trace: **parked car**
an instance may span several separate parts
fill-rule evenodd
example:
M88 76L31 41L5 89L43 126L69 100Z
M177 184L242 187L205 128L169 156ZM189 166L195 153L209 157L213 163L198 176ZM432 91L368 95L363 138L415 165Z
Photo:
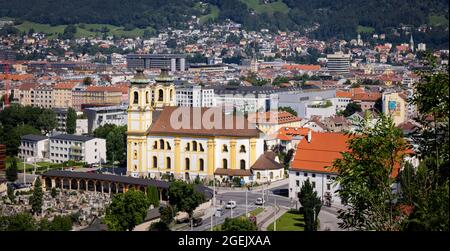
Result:
M193 227L195 227L199 226L203 224L203 222L202 218L193 218L192 225L193 223Z
M236 208L237 204L236 201L231 200L229 201L228 202L226 206L227 209L232 209Z
M215 212L215 217L221 217L221 216L223 213L223 208L217 208Z
M263 198L260 197L256 199L255 204L256 205L263 205L265 202Z

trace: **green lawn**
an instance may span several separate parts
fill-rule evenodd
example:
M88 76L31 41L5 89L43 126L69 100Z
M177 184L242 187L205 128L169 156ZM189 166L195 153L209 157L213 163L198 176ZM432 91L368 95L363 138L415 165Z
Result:
M374 28L371 27L358 25L357 29L357 33L366 33L370 34L374 32Z
M252 216L255 216L264 211L265 210L261 207L259 207L250 212L251 217Z
M261 4L260 5L259 0L241 0L241 2L245 3L249 8L254 9L256 13L260 14L261 13L273 14L275 12L289 13L289 8L283 1L279 0L275 2L268 4Z
M74 36L78 38L83 37L93 37L102 35L101 30L104 26L109 29L108 35L122 36L129 37L135 37L139 36L142 37L146 29L142 29L136 28L129 31L125 31L123 27L106 24L77 24L77 32ZM21 24L15 27L22 32L28 32L32 28L37 32L45 33L51 38L55 38L59 34L63 34L66 25L51 26L47 24L43 24L27 21L25 21ZM150 26L147 30L154 31Z
M211 5L211 12L208 14L201 17L200 18L200 23L204 23L208 21L209 20L215 20L219 15L219 8L217 6L213 5Z
M448 21L446 17L442 15L430 15L428 19L429 19L429 24L433 26L448 26L449 21Z
M277 226L276 231L304 231L304 216L297 211L288 211L279 218L276 220ZM269 231L273 231L274 227L274 223L272 223L268 226L267 230Z

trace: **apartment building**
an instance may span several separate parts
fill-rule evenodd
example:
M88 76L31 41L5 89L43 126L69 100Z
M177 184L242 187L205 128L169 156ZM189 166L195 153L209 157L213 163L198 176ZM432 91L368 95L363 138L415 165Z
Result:
M127 125L127 106L107 106L105 107L98 107L84 108L84 112L87 116L87 129L88 133L92 133L96 129L101 126L108 124L113 124L119 126Z
M30 134L22 136L21 141L19 147L18 155L19 159L24 160L24 159L27 161L32 159L34 160L38 160L46 158L48 158L48 146L49 142L48 137L39 135L33 135Z
M96 138L84 136L64 134L60 134L49 137L49 157L53 163L62 163L71 160L76 161L85 162L89 164L98 163L106 163L106 143L105 139Z
M59 83L54 86L53 91L54 103L54 107L59 108L67 108L72 107L73 103L72 102L72 92L75 87L76 87L77 83L69 82L65 83Z
M197 107L211 107L216 106L216 103L214 95L214 90L209 88L204 88L200 86L186 86L184 87L176 88L176 106Z

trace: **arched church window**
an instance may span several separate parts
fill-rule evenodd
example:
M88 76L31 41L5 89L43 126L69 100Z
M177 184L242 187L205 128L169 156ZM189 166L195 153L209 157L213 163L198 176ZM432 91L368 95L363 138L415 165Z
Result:
M162 89L161 88L158 92L158 101L163 101L163 99L164 93Z
M134 104L138 104L139 100L139 95L137 91L135 91L133 95L134 100L133 101Z

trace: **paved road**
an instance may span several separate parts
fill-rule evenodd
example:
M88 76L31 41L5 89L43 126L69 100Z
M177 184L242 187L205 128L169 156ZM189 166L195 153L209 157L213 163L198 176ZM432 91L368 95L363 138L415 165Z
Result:
M250 212L257 207L255 204L256 199L262 197L262 191L247 191L247 196L245 191L239 190L234 191L225 191L219 192L216 196L216 207L224 207L229 200L234 200L237 204L237 208L233 209L233 217L237 217L245 214L246 210L246 196L247 198L248 212ZM265 206L274 206L275 202L280 208L285 209L298 208L299 204L298 201L291 201L287 196L288 184L283 184L277 187L273 187L264 191L265 202ZM337 222L338 222L336 210L327 207L323 207L319 214L319 218L321 225L321 230L339 231ZM213 217L213 225L215 226L224 222L225 218L231 217L231 210L225 208L221 217ZM211 219L210 214L207 214L202 225L193 229L196 231L200 231L209 230L211 225ZM222 205L219 204L222 200Z
M234 210L228 209L224 209L221 217L213 217L213 226L220 224L224 222L225 218L230 218L233 210L233 218L238 216L245 215L246 211L246 191L233 191L231 192L224 192L216 195L216 207L224 207L229 200L233 200L237 202L237 206ZM264 206L271 206L275 204L275 199L277 205L282 207L289 208L293 206L289 198L273 194L271 191L267 195L267 191L265 191L265 202ZM262 197L262 192L257 192L247 191L247 211L250 212L258 207L255 203L256 199ZM207 216L205 216L203 224L201 226L194 228L194 231L200 231L209 230L211 225L211 218L209 213Z

